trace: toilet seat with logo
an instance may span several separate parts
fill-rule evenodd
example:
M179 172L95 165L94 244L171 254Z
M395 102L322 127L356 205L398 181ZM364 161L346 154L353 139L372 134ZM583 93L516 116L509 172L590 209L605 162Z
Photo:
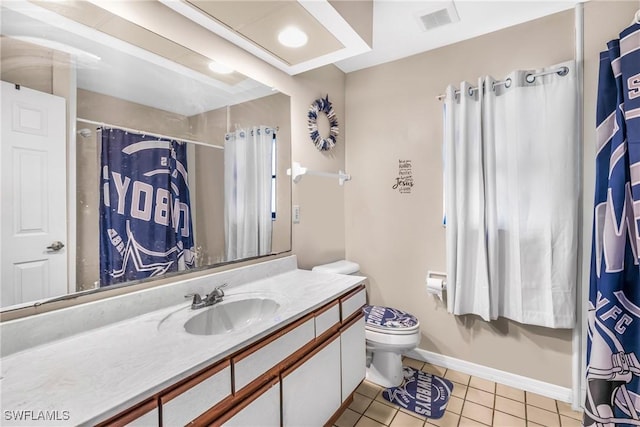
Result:
M419 329L419 322L417 318L409 313L393 308L381 306L364 305L363 309L365 320L365 328L374 332L395 335L415 334Z

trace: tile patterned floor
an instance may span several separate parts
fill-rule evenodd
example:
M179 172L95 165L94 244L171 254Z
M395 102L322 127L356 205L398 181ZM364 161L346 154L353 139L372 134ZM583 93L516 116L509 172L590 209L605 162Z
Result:
M573 411L569 404L486 380L412 359L404 358L404 364L426 372L445 377L454 383L454 388L444 416L439 419L427 419L417 414L403 409L385 400L382 396L382 388L366 381L359 386L354 395L354 401L341 415L335 423L335 427L456 427L478 426L515 427L581 427L582 412Z

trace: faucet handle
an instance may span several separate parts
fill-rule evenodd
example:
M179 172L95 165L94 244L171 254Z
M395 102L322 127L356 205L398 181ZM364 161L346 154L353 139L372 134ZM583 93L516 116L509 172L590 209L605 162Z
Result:
M222 297L224 296L224 291L221 289L227 287L228 284L226 283L223 284L214 288L213 293L215 293L217 296Z
M191 294L184 295L186 296L184 297L188 299L193 297L192 304L199 304L203 301L202 300L201 296L197 293L193 293Z

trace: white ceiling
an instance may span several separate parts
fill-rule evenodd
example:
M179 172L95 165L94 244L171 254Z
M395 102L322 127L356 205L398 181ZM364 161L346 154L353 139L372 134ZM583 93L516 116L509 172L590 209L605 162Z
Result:
M560 1L542 0L530 1L510 0L494 1L472 0L453 2L460 17L460 21L424 32L417 17L443 8L452 2L434 1L426 1L374 0L373 47L371 51L336 62L337 66L345 72L350 72L420 53L492 32L574 7L579 1Z
M249 79L233 85L225 84L161 56L152 54L87 27L23 0L6 1L2 0L2 33L13 37L42 38L89 52L102 58L98 63L90 61L77 72L80 87L182 114L189 115L269 94L272 90ZM255 45L222 25L210 25L216 21L209 16L205 19L194 15L186 16L291 75L333 63L347 73L437 48L571 8L579 0L549 1L544 0L528 1L509 0L495 1L468 0L454 2L461 21L425 32L419 22L419 16L441 9L452 2L421 0L373 0L373 48L371 49L326 0L298 0L301 6L322 23L346 48L293 65L285 63L266 50ZM180 0L157 0L184 15L184 2ZM175 98L177 91L191 93L188 97ZM233 1L240 10L244 1ZM32 12L28 18L21 13ZM104 0L91 0L93 4Z
M329 53L317 53L314 58L298 64L287 63L266 49L266 39L274 35L264 33L250 39L232 28L221 23L216 16L207 14L195 8L186 0L158 0L168 7L287 73L293 75L329 64L334 64L347 73L441 47L572 8L578 3L586 0L500 0L496 1L472 0L435 1L431 0L373 0L373 44L371 48L327 0L297 0L300 5L332 34L345 47ZM420 16L442 9L453 4L461 21L424 32L419 20ZM242 16L247 13L244 1L227 1L226 12ZM360 0L333 0L335 2ZM90 0L97 3L102 0ZM267 2L276 0L262 0Z

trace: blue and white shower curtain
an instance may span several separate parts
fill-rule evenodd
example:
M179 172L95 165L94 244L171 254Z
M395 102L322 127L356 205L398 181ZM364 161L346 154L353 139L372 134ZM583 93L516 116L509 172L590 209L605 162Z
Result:
M186 143L127 132L119 129L107 129L102 129L100 208L100 286L107 286L123 282L161 275L167 272L195 268L194 240L192 230L187 169L187 150Z
M587 379L584 425L640 425L640 363L637 358L640 353L640 273L639 269L640 169L640 25L636 24L622 31L619 39L609 42L607 51L601 53L597 107L597 141L595 200L588 317Z

